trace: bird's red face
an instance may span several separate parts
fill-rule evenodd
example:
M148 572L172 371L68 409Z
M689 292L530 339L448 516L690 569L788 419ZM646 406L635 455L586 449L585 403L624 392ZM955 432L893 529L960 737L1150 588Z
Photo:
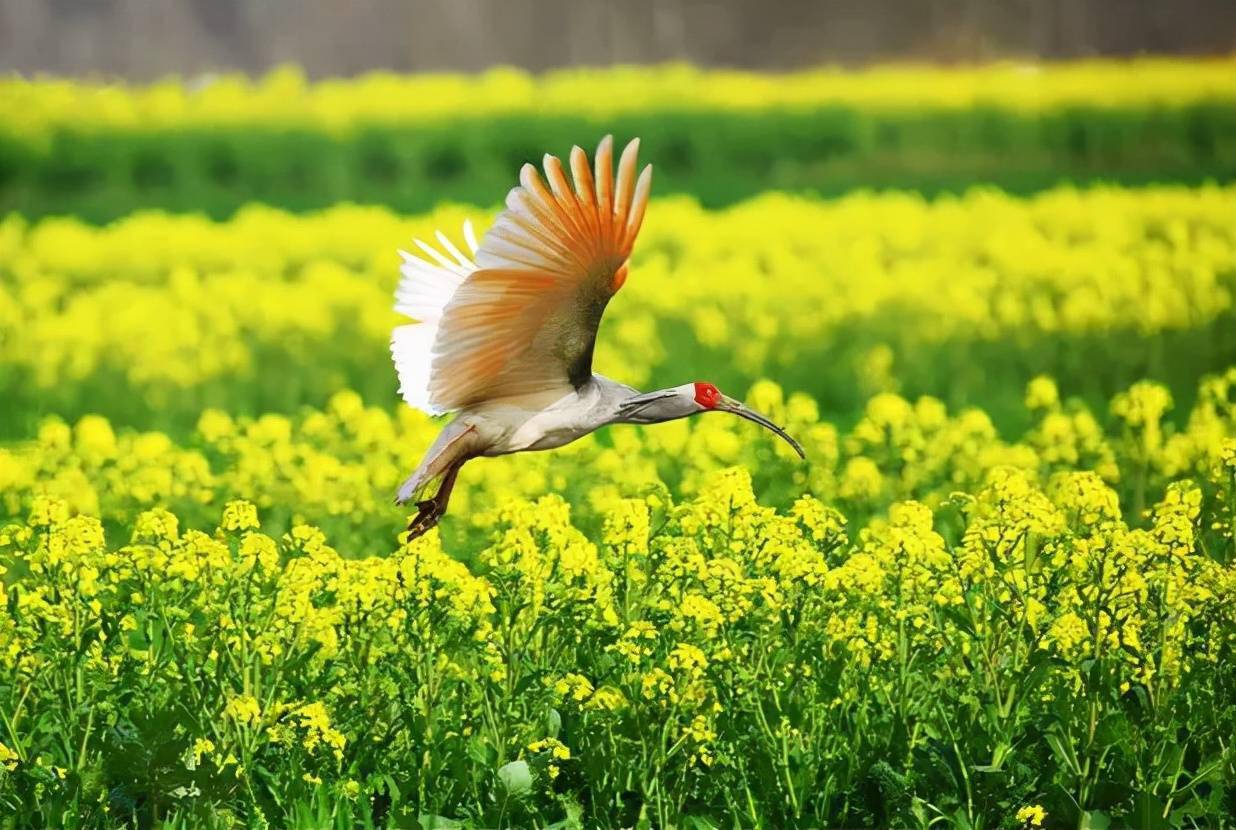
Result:
M709 410L713 409L722 401L723 397L719 390L713 384L705 382L695 382L694 386L695 390L695 401L702 407Z

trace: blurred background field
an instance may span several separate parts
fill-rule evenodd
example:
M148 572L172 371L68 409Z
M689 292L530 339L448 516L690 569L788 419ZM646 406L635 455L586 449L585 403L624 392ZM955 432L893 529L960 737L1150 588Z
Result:
M323 208L343 199L421 212L444 200L489 205L510 186L510 171L546 152L608 133L641 136L654 153L660 194L685 192L707 207L724 206L773 188L832 197L859 188L902 188L933 195L985 184L1027 194L1060 183L1193 183L1236 176L1236 63L1228 59L1181 64L1161 60L1040 66L1008 64L980 69L909 67L848 72L820 70L771 76L677 68L563 71L537 78L508 69L477 76L367 76L351 81L308 82L298 71L283 69L256 83L236 77L209 78L189 88L177 80L124 91L97 84L8 81L0 94L0 207L33 215L71 213L97 223L150 207L225 217L250 200L301 210Z
M0 777L0 827L808 828L827 827L1211 827L1236 819L1236 137L1236 13L1230 3L916 2L325 2L0 0L0 129ZM609 428L556 452L480 461L466 470L441 532L408 545L392 495L442 425L400 403L388 352L399 247L491 223L521 164L610 134L641 137L654 195L625 286L602 323L595 369L643 389L707 379L783 423L808 451L805 465L748 423L715 415L650 428Z
M639 279L610 310L598 348L598 366L621 381L655 388L698 376L739 391L766 376L814 397L828 417L850 423L870 396L881 391L935 395L954 408L980 404L1007 430L1024 428L1021 400L1025 383L1038 374L1054 375L1068 392L1096 406L1140 378L1162 381L1186 407L1202 375L1226 368L1236 344L1233 306L1236 196L1231 186L1057 189L1018 199L986 187L929 202L917 193L855 194L830 202L772 192L727 209L709 211L687 196L660 198L634 259ZM386 344L397 316L388 308L397 276L392 252L443 227L456 238L464 217L487 228L492 211L452 206L409 219L380 208L345 206L303 216L254 205L224 224L193 216L135 215L102 228L69 217L31 221L12 215L0 229L8 336L0 346L0 365L12 402L0 423L11 436L31 435L40 416L97 413L131 424L185 433L205 406L251 415L321 404L338 388L356 389L366 401L394 405Z

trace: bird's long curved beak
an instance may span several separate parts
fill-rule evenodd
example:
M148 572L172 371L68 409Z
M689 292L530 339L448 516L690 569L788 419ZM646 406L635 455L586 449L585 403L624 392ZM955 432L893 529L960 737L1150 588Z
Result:
M714 408L721 411L729 412L743 418L756 423L771 431L786 441L804 461L805 453L799 443L780 427L764 416L746 406L743 403L723 395L721 400Z

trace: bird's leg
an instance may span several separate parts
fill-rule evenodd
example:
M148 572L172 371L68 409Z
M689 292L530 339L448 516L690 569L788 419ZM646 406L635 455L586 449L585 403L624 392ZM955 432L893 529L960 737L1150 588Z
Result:
M416 501L417 514L408 525L409 540L419 537L433 527L445 512L450 495L460 468L466 461L479 455L482 448L478 443L476 429L467 419L458 418L445 428L418 467L400 488L396 500L397 505L419 498L437 481L441 481L434 496L426 500Z
M411 521L407 528L409 534L408 542L424 534L437 525L439 521L446 511L451 493L455 484L459 471L467 459L463 458L452 464L448 469L437 492L429 499L417 502L418 513Z

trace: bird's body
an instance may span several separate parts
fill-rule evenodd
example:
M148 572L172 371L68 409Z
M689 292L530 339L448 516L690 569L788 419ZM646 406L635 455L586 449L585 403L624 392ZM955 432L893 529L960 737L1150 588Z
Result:
M525 451L556 449L617 420L622 401L639 392L630 387L594 374L586 383L540 408L530 407L536 401L489 402L461 415L464 420L477 423L481 432L491 431L493 442L491 449L483 454L493 456Z
M651 166L635 178L636 140L623 151L616 179L611 172L612 145L607 136L598 147L594 174L581 148L573 148L569 161L574 183L568 183L559 160L548 155L544 164L548 188L531 165L525 165L501 215L479 244L467 223L463 231L469 254L464 253L439 232L440 250L417 240L428 260L405 253L395 309L417 321L394 329L391 349L405 401L430 414L457 413L427 452L425 458L399 490L397 502L415 501L419 512L408 527L413 537L429 530L444 513L459 470L469 459L560 447L609 423L657 423L712 410L732 412L774 430L801 452L795 441L770 422L702 381L646 393L594 373L591 366L596 334L607 303L626 281L629 255L644 215L651 181Z

